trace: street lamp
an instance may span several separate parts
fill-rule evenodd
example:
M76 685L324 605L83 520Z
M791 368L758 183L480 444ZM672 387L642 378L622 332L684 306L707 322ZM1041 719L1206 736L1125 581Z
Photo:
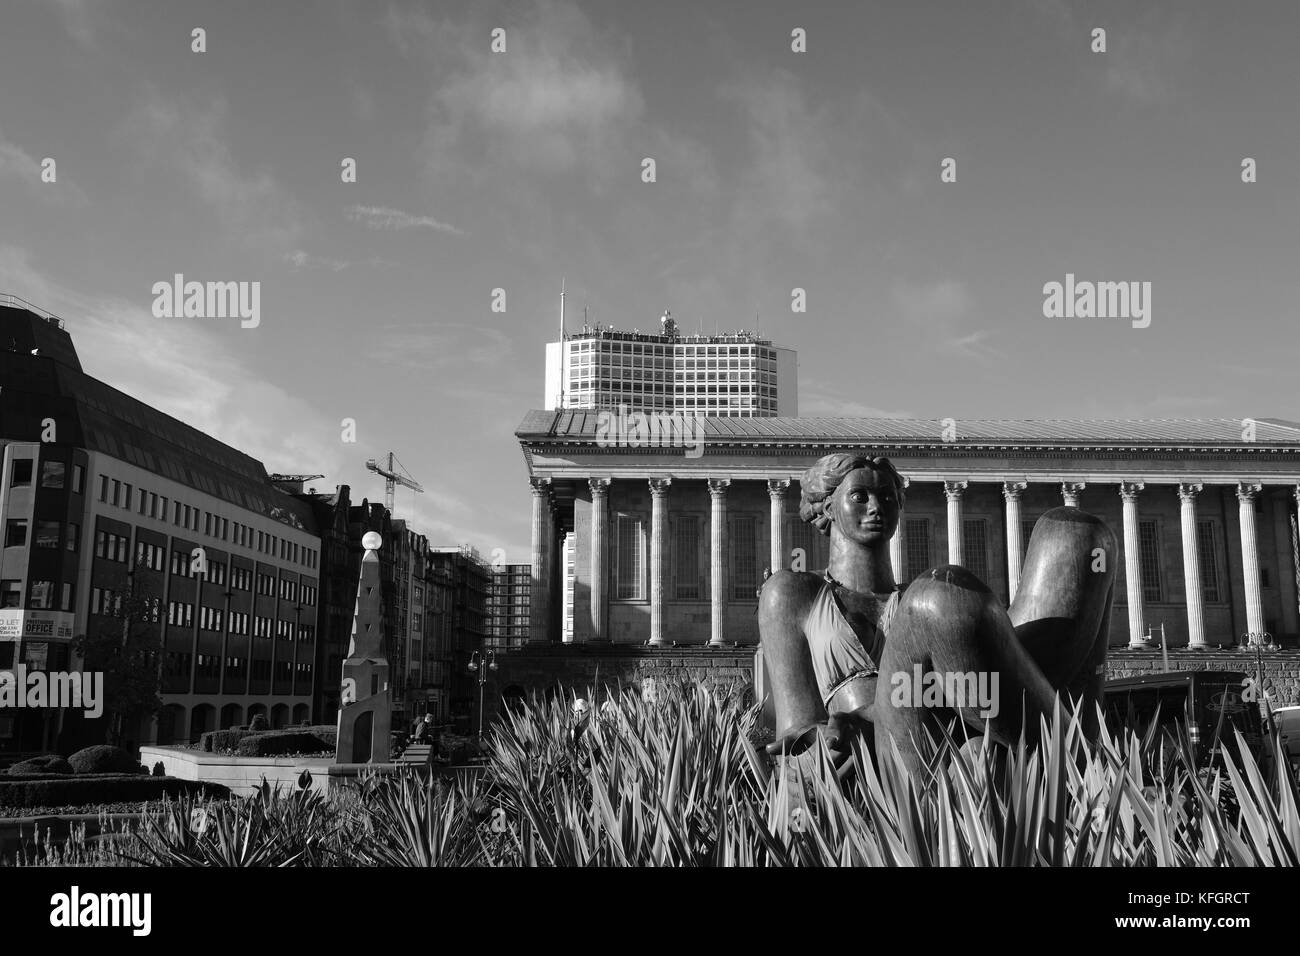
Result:
M480 651L475 650L467 667L469 671L478 675L478 683L480 691L479 724L479 739L483 738L484 725L483 720L485 686L488 679L488 671L496 671L498 667L495 658L495 649L488 652L484 662L487 666L480 666Z

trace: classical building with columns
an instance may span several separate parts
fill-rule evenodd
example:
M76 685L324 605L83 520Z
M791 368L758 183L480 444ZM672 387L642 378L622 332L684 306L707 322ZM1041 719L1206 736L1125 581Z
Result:
M890 551L901 584L937 564L956 563L971 569L1008 603L1015 593L1026 543L1037 516L1061 504L1076 505L1107 520L1121 542L1111 634L1111 645L1180 647L1205 648L1238 643L1245 634L1268 634L1287 647L1300 637L1297 585L1300 569L1295 522L1300 490L1300 424L1277 420L923 420L719 417L702 419L703 449L650 442L613 444L598 439L598 410L530 411L517 430L532 491L531 643L730 648L758 643L757 594L766 568L824 569L829 543L798 518L799 477L822 454L855 450L889 457L908 482L905 510ZM568 601L560 571L565 545L572 550ZM562 627L561 606L572 606L572 628Z

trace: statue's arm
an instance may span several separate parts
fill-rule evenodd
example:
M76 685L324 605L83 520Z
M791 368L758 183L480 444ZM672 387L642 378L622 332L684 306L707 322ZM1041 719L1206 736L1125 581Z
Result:
M816 723L826 723L827 716L820 694L804 629L804 622L820 582L815 575L781 569L766 581L760 596L759 613L760 638L774 705L778 741L792 733L796 733Z

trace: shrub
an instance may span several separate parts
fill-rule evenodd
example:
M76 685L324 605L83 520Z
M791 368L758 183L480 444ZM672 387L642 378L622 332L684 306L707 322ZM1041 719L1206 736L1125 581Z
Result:
M134 774L138 772L139 765L135 758L123 748L106 745L95 745L83 749L71 755L68 760L73 772L80 774L101 773L111 773Z
M269 724L266 717L262 714L255 714L248 726L249 731L254 733L269 730Z
M229 730L204 732L200 738L200 749L205 752L222 752L234 750L242 739L250 734L246 728L237 728Z
M215 784L164 777L141 776L134 773L87 777L69 776L14 780L0 780L0 807L52 807L134 801L156 800L164 796L177 797L206 790L211 796L226 796L229 789Z
M235 752L240 756L265 757L296 753L311 753L335 749L336 737L332 727L327 734L318 730L310 732L295 731L267 733L247 736L239 742Z
M36 757L21 761L10 766L6 772L10 775L49 774L70 774L74 771L69 761L61 756L52 754Z
M163 777L166 775L164 766L162 762L158 761L154 765L152 769L152 776L157 777Z

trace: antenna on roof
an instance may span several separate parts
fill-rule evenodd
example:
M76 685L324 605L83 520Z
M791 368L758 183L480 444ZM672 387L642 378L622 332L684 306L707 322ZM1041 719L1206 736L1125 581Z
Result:
M567 352L565 344L565 301L566 295L564 278L562 275L562 284L560 300L560 354L559 383L560 387L557 405L557 409L564 409L564 381Z

